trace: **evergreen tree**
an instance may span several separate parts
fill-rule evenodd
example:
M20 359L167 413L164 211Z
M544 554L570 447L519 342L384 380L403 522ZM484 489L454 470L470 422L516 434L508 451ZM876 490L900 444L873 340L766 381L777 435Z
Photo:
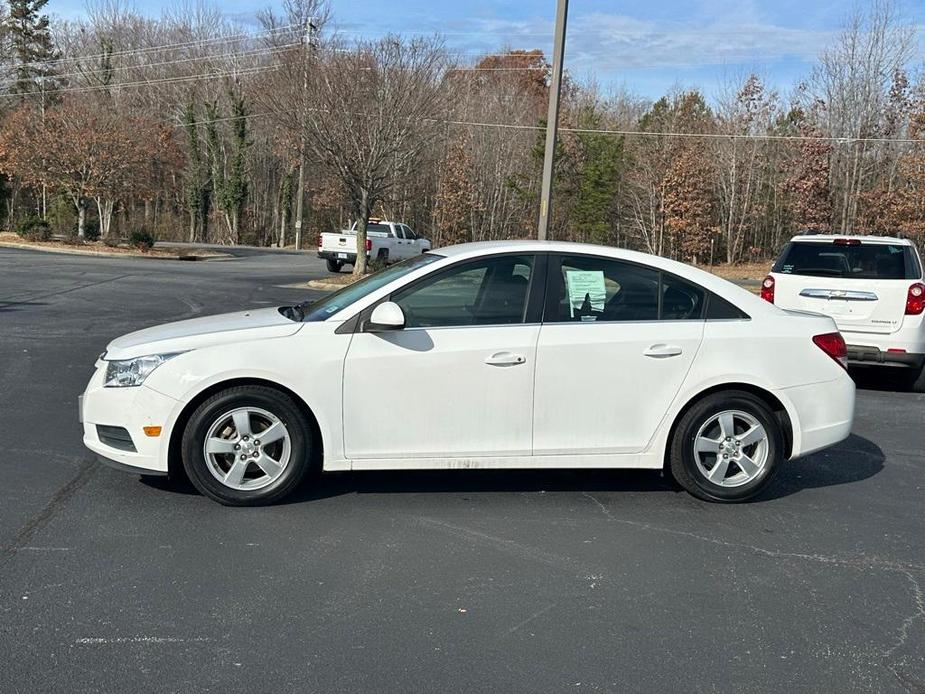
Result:
M57 57L50 32L48 15L41 12L49 0L9 0L9 14L6 24L6 34L12 57L14 81L9 92L16 94L26 94L40 92L56 88L52 63Z

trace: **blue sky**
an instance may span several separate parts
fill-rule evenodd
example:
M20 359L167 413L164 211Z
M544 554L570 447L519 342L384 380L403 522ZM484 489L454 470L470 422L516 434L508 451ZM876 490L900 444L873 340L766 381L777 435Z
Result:
M724 82L755 71L784 92L807 74L819 49L831 41L854 6L865 6L846 0L570 0L566 68L579 79L594 77L602 87L617 84L648 98L656 98L673 86L698 86L711 94ZM556 0L332 0L335 25L346 38L374 38L388 32L407 33L437 32L444 33L448 47L463 58L505 47L550 49ZM900 0L901 15L919 26L917 63L925 61L925 0ZM247 22L262 4L251 0L224 0L219 4L230 15ZM48 12L70 18L81 15L84 0L49 0ZM168 4L159 0L136 0L135 7L155 17Z

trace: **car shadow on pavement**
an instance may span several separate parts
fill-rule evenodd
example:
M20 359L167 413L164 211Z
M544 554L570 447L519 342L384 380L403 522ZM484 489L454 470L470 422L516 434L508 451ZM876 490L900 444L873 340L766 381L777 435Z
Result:
M423 494L501 492L570 492L587 493L606 492L685 493L670 477L657 470L609 469L477 470L448 470L367 471L328 473L309 480L281 503L298 504L320 499L352 494ZM885 456L876 444L860 436L852 435L836 447L784 464L772 484L753 501L760 502L782 498L807 489L834 486L862 481L876 475L883 467ZM161 477L142 477L143 483L160 490L182 494L197 494L195 490L187 480L170 481Z
M885 392L910 392L910 385L911 371L900 367L891 368L851 367L849 372L858 389Z
M852 434L845 440L833 447L799 459L787 462L769 487L757 497L754 501L767 501L788 496L807 489L836 486L858 482L871 478L883 469L885 461L885 455L878 445L866 438Z

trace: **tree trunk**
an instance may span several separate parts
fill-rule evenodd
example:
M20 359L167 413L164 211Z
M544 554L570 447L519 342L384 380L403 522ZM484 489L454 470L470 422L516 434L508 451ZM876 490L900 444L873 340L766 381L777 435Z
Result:
M357 210L358 214L356 236L356 252L357 256L354 266L353 274L358 277L363 276L367 270L366 244L367 238L367 226L369 215L369 200L368 193L364 190L361 194Z
M79 239L83 240L85 237L86 202L84 199L78 199L75 203L78 215L78 230L77 235Z
M97 198L96 200L99 218L100 232L100 237L105 241L110 241L112 216L115 202L110 199Z

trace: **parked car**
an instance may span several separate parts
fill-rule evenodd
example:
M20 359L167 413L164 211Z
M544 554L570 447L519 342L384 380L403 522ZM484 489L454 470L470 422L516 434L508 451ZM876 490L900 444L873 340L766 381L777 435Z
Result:
M762 285L761 297L783 308L814 312L832 317L847 342L849 364L903 369L911 387L918 392L925 392L925 285L921 258L913 243L906 239L876 236L804 235L794 236L785 247Z
M144 474L174 474L182 468L202 493L226 505L255 505L281 500L313 469L344 470L498 468L667 468L692 495L714 501L739 501L761 492L784 461L833 445L850 434L856 389L845 368L846 347L831 318L785 311L716 276L667 259L613 248L567 243L516 241L466 244L420 255L371 275L313 303L238 312L178 322L125 335L109 343L80 402L85 445L115 466Z
M377 219L370 219L367 225L366 256L371 259L377 259L385 264L396 262L422 254L431 248L430 241L418 235L406 224ZM353 265L356 261L356 235L357 223L349 229L334 233L321 233L318 238L318 257L326 260L328 271L339 273L344 265Z

